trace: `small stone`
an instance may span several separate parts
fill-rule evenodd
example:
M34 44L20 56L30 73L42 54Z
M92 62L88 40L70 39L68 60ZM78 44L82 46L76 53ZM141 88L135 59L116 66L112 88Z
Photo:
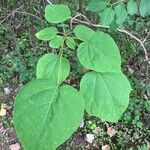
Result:
M116 131L113 126L109 127L108 126L107 133L107 134L111 137L115 135L116 133Z
M103 147L102 145L102 150L110 150L110 146L108 145L104 145Z
M12 150L20 150L20 144L18 143L14 144L13 144L9 146L9 149Z
M4 90L5 94L8 95L11 93L11 89L9 87L5 87Z
M94 135L92 134L86 134L86 141L90 143L93 143L94 139Z
M6 114L6 109L0 109L0 117L7 115Z
M6 109L7 105L3 103L1 104L0 113L0 117L2 117L6 115Z

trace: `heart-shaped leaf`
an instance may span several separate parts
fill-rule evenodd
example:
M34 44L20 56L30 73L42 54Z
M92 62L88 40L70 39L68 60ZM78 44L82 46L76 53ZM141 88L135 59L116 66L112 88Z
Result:
M91 115L99 117L104 120L107 121L113 122L117 122L127 107L129 102L129 94L131 90L131 89L130 85L126 77L121 73L120 74L114 73L98 73L93 71L84 75L81 81L80 86L80 91L85 101L85 105L87 112Z
M36 68L37 72L36 73L37 79L48 79L52 82L53 82L58 85L62 83L61 82L65 80L68 75L69 75L70 67L68 60L66 58L59 56L56 55L51 53L52 54L45 54L39 61L37 65L37 70Z
M77 51L77 55L79 60L82 65L92 70L99 72L120 72L121 70L121 60L119 50L117 46L114 41L108 34L101 32L97 31L99 32L94 33L90 40L82 43L79 46Z
M52 83L48 80L42 80L38 79L31 82L21 89L16 98L14 105L14 124L16 129L17 135L21 142L25 150L54 150L61 144L67 140L78 127L83 116L84 110L83 100L78 91L71 87L67 85L62 86L58 87Z

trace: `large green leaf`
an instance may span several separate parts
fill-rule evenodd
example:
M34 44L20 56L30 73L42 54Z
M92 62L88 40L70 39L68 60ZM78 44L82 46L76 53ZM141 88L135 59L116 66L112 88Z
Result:
M103 25L107 25L106 26L111 24L114 20L114 10L112 8L108 8L106 9L101 13L100 14L100 21L101 19L100 23Z
M83 116L84 110L84 106L82 98L77 90L71 87L66 85L59 87L57 87L51 83L51 85L49 80L40 80L40 79L31 82L21 89L16 98L14 105L14 123L18 138L19 138L25 150L54 150L61 144L67 140L78 127Z
M120 66L121 64L121 60L119 51L117 46L114 41L108 34L101 32L100 33L99 31L94 34L93 35L89 41L83 42L78 46L77 55L79 60L82 65L92 70L99 72L120 72L121 68Z
M71 17L71 12L68 6L61 4L57 4L59 5L52 4L54 5L47 5L45 11L45 17L48 22L53 23L61 23L67 20Z
M127 107L129 102L129 94L131 90L130 84L129 83L127 79L122 73L118 74L114 73L101 73L93 72L93 71L84 75L81 81L80 86L80 91L85 101L85 105L87 112L91 115L99 117L104 120L107 121L113 122L117 122Z
M150 15L150 0L141 0L140 3L139 8L141 16L144 17Z
M86 27L88 26L81 25L77 25L74 29L75 30L73 30L77 38L83 41L88 41L90 38L91 40L91 38L95 32L90 28Z
M87 7L87 10L89 10L93 12L100 11L106 8L107 4L107 1L105 0L90 0L90 1Z
M52 81L50 82L54 82L56 84L61 84L61 82L65 80L65 78L69 75L70 67L68 60L66 58L62 57L56 55L51 53L52 54L45 54L39 61L37 65L37 74L36 72L37 79L48 79Z
M119 24L119 25L124 23L124 22L127 18L128 13L127 12L124 4L120 4L116 6L115 11L116 19L116 23Z
M137 3L133 0L129 0L127 5L127 9L129 14L132 15L136 14L138 11L138 7Z
M38 32L35 34L37 38L44 41L48 41L52 39L56 36L58 32L57 28L53 27L50 27L43 29Z

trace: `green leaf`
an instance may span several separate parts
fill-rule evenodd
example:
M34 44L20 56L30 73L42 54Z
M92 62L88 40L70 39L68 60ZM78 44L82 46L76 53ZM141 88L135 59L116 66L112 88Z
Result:
M114 32L116 32L118 27L117 22L116 24L115 19L111 24L109 29L108 30L113 33Z
M127 4L127 9L129 14L132 15L136 14L138 11L138 7L137 3L133 0L129 0Z
M35 36L39 39L44 41L48 41L52 39L56 36L58 32L57 28L53 27L50 27L43 29L36 33Z
M62 23L67 20L71 17L71 12L68 6L61 4L57 4L59 5L52 4L54 5L47 5L45 11L45 17L48 22L53 23Z
M62 45L64 41L64 37L59 35L56 36L50 41L49 46L53 48L58 48L62 46L60 45Z
M107 5L107 1L103 0L90 0L90 1L87 7L87 10L89 10L93 12L100 11L105 9Z
M150 0L141 0L140 3L139 7L140 13L142 17L149 16L150 14Z
M129 83L127 79L122 73L118 74L114 73L98 73L93 71L84 75L81 81L80 86L80 91L85 101L85 107L87 111L90 115L99 117L104 120L107 121L113 122L117 122L127 107L129 102L129 94L131 90L130 84Z
M127 12L124 4L121 4L117 5L115 9L116 21L117 24L123 24L127 17L128 13Z
M103 25L107 25L106 26L111 24L114 20L114 10L110 8L105 9L102 13L99 13L100 15L101 24Z
M75 49L76 44L73 38L72 37L68 37L66 40L66 45L71 49Z
M86 67L92 70L99 72L120 72L121 70L121 66L120 68L121 62L121 60L119 50L117 46L114 41L108 34L101 32L98 31L93 35L89 41L83 42L78 46L77 53L78 58L81 64Z
M84 41L88 41L90 38L91 40L91 38L95 32L90 28L87 27L83 25L78 25L74 28L73 32L74 31L76 37L81 40Z
M46 54L42 57L40 59L38 62L36 70L36 73L37 79L48 79L52 82L58 85L62 83L67 77L69 75L70 67L69 63L67 59L63 57L61 59L61 57L51 53L52 54Z
M25 150L54 150L61 144L67 140L78 127L83 116L84 110L84 106L82 98L77 90L70 86L66 85L59 87L54 86L56 85L51 84L49 80L36 80L29 83L24 87L21 90L17 95L14 105L14 123L17 135Z

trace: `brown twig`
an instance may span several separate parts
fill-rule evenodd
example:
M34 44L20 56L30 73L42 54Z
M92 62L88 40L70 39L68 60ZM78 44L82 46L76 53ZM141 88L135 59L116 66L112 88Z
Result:
M41 18L33 14L23 11L14 11L14 13L19 13L24 15L28 15L36 18L40 20L43 20Z
M22 5L22 6L14 10L3 19L0 23L1 24L7 19L11 16L17 11L21 9L24 5Z

